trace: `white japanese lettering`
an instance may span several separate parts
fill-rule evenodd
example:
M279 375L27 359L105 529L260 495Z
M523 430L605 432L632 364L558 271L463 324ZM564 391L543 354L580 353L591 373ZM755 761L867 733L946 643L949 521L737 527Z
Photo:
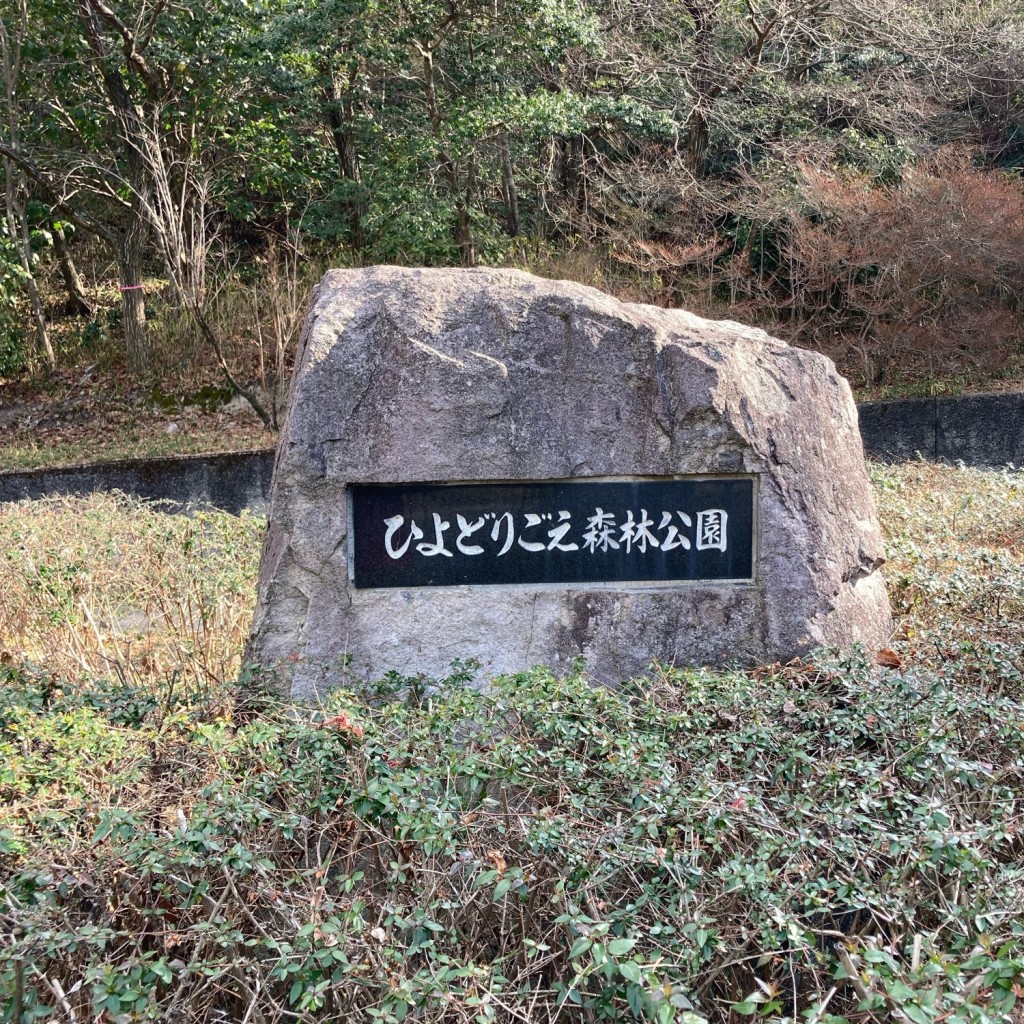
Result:
M417 544L416 551L427 557L433 557L437 555L443 555L447 557L453 557L453 553L445 547L443 533L450 528L450 523L442 520L441 516L437 513L433 513L433 521L435 533L435 539L433 543L425 543Z
M691 549L691 543L687 536L681 534L679 530L672 522L672 513L664 510L659 529L669 528L662 542L662 551L666 552L681 547L685 550ZM681 511L677 511L677 515L687 528L692 527L692 521L690 517Z
M391 559L398 560L406 553L413 540L418 540L423 537L423 533L413 519L410 523L410 534L402 545L397 548L393 545L396 532L404 525L404 516L398 515L383 520L387 528L384 540L386 552Z
M554 526L552 530L548 531L548 537L551 538L551 542L548 546L548 550L573 551L578 550L578 544L574 543L563 544L561 542L570 529L571 525L570 521L571 515L569 511L559 511L559 523Z
M472 523L468 523L463 515L459 514L455 517L460 531L456 541L456 548L465 555L478 555L483 553L484 548L476 544L466 544L465 540L484 525L486 519L482 516Z
M512 514L509 511L497 517L495 521L491 533L491 540L497 542L500 532L500 526L503 521L507 521L507 531L504 545L498 553L498 558L504 555L511 549L514 539L514 522Z
M719 509L708 509L698 513L697 520L697 550L716 549L725 553L727 546L727 524L728 516L726 511Z
M521 535L518 540L518 545L528 551L537 552L543 551L545 548L544 542L526 541ZM525 513L526 525L525 530L541 524L543 516L533 513Z
M639 521L635 521L631 510L627 512L627 518L621 527L620 541L625 544L626 552L630 553L634 545L638 547L641 553L646 553L648 543L655 549L661 545L650 530L654 520L647 518L647 509L641 509Z
M607 552L609 547L618 550L619 544L612 535L615 525L614 516L597 507L594 515L587 520L587 531L583 535L585 549L589 549L594 554L598 547L603 552Z

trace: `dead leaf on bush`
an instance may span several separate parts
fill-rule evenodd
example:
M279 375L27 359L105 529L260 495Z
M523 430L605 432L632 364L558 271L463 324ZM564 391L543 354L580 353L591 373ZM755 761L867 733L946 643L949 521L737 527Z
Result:
M876 662L879 666L897 669L903 665L901 660L890 648L883 648L876 653Z
M500 878L505 873L507 866L506 860L498 850L493 849L486 852L486 858L497 872Z

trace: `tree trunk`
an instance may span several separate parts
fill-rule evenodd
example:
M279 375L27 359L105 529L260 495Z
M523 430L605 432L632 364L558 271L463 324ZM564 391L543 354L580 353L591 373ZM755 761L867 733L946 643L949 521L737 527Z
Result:
M707 116L699 109L694 108L687 126L686 149L686 166L696 179L703 178L705 173L710 140L710 127Z
M123 324L129 369L136 374L145 373L149 367L145 304L142 286L142 266L146 227L141 215L133 212L127 228L119 241L118 253L123 307Z
M457 238L460 248L463 266L471 267L476 266L475 239L472 230L472 225L470 213L472 200L472 193L475 186L476 168L476 162L475 157L471 156L468 162L465 190L461 198L456 200L457 224Z
M129 368L135 373L145 373L149 365L144 296L141 285L143 253L147 234L145 203L152 190L148 179L146 161L146 132L137 105L132 98L128 80L111 59L112 48L103 35L101 24L104 5L97 0L77 0L79 15L90 48L96 59L108 102L114 116L119 141L128 170L127 181L131 195L127 226L118 240L118 257L122 282L123 322ZM146 84L151 93L160 85L157 79L146 72Z
M711 110L721 90L715 83L715 72L712 57L715 31L718 24L719 2L708 3L703 0L689 0L685 4L694 26L691 80L695 101L686 129L685 156L686 165L695 178L699 179L705 176L710 140L710 116Z
M53 369L56 363L54 351L49 338L44 310L36 279L31 271L30 255L31 251L30 236L24 209L20 209L19 216L22 239L22 263L27 275L26 283L35 322L37 349L49 369Z
M583 224L588 213L587 200L586 174L584 164L584 153L583 136L578 134L559 140L559 186L569 218L570 230L582 232Z
M362 222L366 212L358 190L361 179L356 139L353 131L354 109L350 89L340 96L333 75L327 73L324 86L325 114L335 150L339 170L343 178L354 186L355 196L344 204L349 224L349 238L354 248L361 249L366 242Z
M5 164L6 206L6 219L9 238L17 251L30 301L35 329L36 349L50 370L55 366L55 355L49 339L44 309L36 280L32 272L31 238L27 222L25 195L22 182L18 180L13 164L8 160Z
M65 233L59 222L51 221L51 230L55 252L58 258L61 272L67 294L65 312L69 315L91 316L95 309L86 296L83 283L68 249Z
M513 167L507 143L507 139L503 139L501 144L502 186L506 216L506 229L508 234L513 237L517 237L520 233L520 223L518 203L518 196Z
M456 216L452 227L454 238L459 246L463 266L475 266L475 246L470 213L473 190L475 186L475 156L469 158L465 189L461 188L456 160L441 146L438 153L441 169L453 196ZM421 45L424 93L434 135L441 140L443 120L438 106L434 78L433 52L429 46Z

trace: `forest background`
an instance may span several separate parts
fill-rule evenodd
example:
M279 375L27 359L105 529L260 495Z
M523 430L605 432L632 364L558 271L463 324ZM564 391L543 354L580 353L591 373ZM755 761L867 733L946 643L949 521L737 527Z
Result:
M951 388L1018 386L1024 365L1024 6L1012 0L350 0L0 0L1 140L6 230L0 242L0 382L9 396L43 395L66 411L74 396L111 389L132 407L207 408L232 392L241 394L269 429L279 424L284 380L310 288L325 267L377 263L515 266L597 285L623 297L749 322L833 357L862 393L910 393ZM23 431L44 428L45 413L0 423Z

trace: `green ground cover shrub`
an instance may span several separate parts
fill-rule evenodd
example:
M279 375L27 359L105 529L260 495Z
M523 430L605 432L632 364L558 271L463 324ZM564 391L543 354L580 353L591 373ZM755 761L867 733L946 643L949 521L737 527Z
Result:
M446 681L391 678L337 692L319 708L295 708L269 697L254 678L241 691L217 673L195 686L170 685L174 635L193 673L196 626L167 616L159 666L126 671L133 652L105 634L79 585L79 624L51 622L54 597L29 586L42 564L75 562L80 581L102 574L115 549L100 535L155 537L141 528L154 513L123 501L107 522L94 515L92 551L64 548L57 535L84 505L19 506L0 517L0 543L16 532L21 545L2 582L20 601L19 633L0 637L0 909L0 1006L5 1021L580 1021L735 1022L745 1020L983 1022L1012 1020L1024 977L1024 868L1021 864L1024 784L1024 514L1019 475L912 466L873 470L893 562L887 571L900 629L880 668L874 652L737 671L658 670L616 692L590 689L582 669L560 680L542 668L474 690L472 666L457 666ZM162 566L171 605L179 587L214 631L238 635L236 607L238 578L222 553L249 567L257 536L243 520L244 541L226 542L227 518L202 532L212 575L199 587L177 530L200 552L195 523L183 520L139 547ZM41 641L77 649L92 668L74 673L70 655L37 668ZM153 586L153 571L121 551L142 588ZM98 673L89 634L107 651L111 671ZM135 601L124 578L119 600Z
M247 1009L265 1019L473 1020L769 1018L845 1019L900 1014L912 1022L1004 1020L1024 965L1024 870L1020 865L1023 732L1019 674L1009 688L975 682L993 669L990 651L963 646L954 671L876 671L865 660L823 660L749 673L667 672L616 693L592 689L581 674L559 681L543 670L503 680L483 695L458 675L424 690L397 678L369 693L339 692L313 717L267 703L249 706L242 720L215 719L196 706L164 709L124 686L71 695L50 687L47 678L7 675L0 711L3 800L33 811L4 835L4 925L0 978L8 1019L63 1016L60 994L82 1017L139 1020L243 1018Z

